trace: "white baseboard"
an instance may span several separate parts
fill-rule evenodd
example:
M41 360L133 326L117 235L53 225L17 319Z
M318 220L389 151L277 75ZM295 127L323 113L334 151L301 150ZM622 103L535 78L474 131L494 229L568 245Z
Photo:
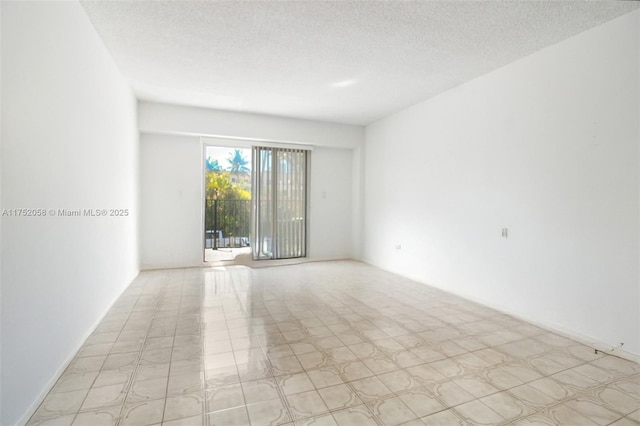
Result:
M384 269L364 261L362 261L376 268L398 275L416 282L456 296L461 298L487 307L499 312L513 317L538 327L588 346L599 352L621 358L638 363L640 363L640 354L636 354L625 350L618 346L612 346L610 343L598 341L589 336L584 335L574 330L563 327L557 324L544 323L524 316L516 312L510 311L501 306L497 306L488 301L453 292L449 290L423 281L420 278L408 275L403 275L395 271Z

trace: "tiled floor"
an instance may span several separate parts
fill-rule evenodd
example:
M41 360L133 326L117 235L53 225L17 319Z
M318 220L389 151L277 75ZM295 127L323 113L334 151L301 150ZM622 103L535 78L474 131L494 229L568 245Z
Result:
M623 425L640 424L640 365L611 356L594 353L593 349L487 308L356 262L329 262L256 269L240 267L153 271L141 273L92 335L31 420L29 425L166 425L395 425L512 424Z

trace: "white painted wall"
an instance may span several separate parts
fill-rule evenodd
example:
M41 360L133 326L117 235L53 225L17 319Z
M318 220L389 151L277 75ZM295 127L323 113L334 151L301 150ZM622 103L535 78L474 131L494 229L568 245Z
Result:
M200 141L197 137L143 134L140 139L141 145L141 224L141 268L148 269L171 267L196 266L203 264L203 194L203 156Z
M353 149L362 145L364 138L364 127L358 126L263 115L157 103L142 101L139 105L139 128L142 133L178 134L269 141L287 143L304 143L321 146Z
M141 139L141 263L142 269L191 266L203 265L203 149L199 138L191 136L142 134ZM313 259L339 259L352 257L352 183L352 150L335 148L314 148L311 155L309 230L308 256Z
M639 64L640 12L636 11L558 44L366 127L365 259L371 263L557 329L607 345L625 344L623 350L640 355L639 235ZM509 227L509 239L501 238L501 227Z
M135 99L79 4L75 2L2 2L2 208L87 209L129 208L130 217L2 217L2 408L1 424L8 426L25 422L67 363L114 301L138 272L137 224L138 148Z
M352 235L352 258L360 260L363 258L363 249L362 244L364 236L364 215L365 185L365 151L366 147L363 145L352 150L352 227L351 231Z
M310 189L309 235L308 256L313 259L336 259L353 257L360 241L354 242L352 231L353 212L360 207L359 200L353 197L353 180L357 178L352 158L354 150L362 146L364 139L364 127L267 116L153 103L141 102L138 109L141 134L141 264L143 269L202 265L203 205L203 156L200 136L263 141L279 143L302 143L312 146Z
M2 369L2 328L0 324L0 422L2 419L2 403L3 399L2 394L2 376L3 378ZM2 102L0 102L0 178L2 175L2 151L1 147L2 143ZM2 262L0 257L0 320L2 317ZM0 29L0 82L2 81L2 57L1 53L2 39L2 32ZM0 255L2 251L2 222L0 219ZM2 208L2 199L1 195L2 189L1 180L0 183L0 212ZM0 4L0 24L2 19L2 4ZM0 83L0 99L3 99L2 94L2 86Z
M308 254L311 259L341 259L352 258L354 251L352 245L353 200L352 191L352 150L325 148L315 148L311 155L311 170L309 190L310 203L309 214L309 229Z

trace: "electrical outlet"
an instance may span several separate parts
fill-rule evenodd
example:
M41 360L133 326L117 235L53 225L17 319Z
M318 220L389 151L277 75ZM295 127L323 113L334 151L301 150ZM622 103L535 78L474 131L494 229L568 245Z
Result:
M402 245L400 244L396 244L395 247L396 250L400 250L402 249Z
M502 228L501 235L504 239L508 238L508 228Z

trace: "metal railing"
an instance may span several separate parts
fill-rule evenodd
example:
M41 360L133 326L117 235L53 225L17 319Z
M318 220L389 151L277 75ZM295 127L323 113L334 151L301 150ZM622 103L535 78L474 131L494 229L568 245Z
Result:
M251 224L251 200L227 200L207 199L205 210L205 248L215 249L224 248L245 247L249 246L249 239Z

